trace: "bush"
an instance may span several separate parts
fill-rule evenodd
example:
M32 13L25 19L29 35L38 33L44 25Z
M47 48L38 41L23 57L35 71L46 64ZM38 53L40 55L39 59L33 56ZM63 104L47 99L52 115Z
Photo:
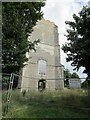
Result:
M84 81L81 85L82 88L86 88L87 90L88 86L88 82L86 81Z
M2 76L2 89L8 89L9 83L9 76Z
M24 98L26 94L26 90L23 90L22 93L22 94Z

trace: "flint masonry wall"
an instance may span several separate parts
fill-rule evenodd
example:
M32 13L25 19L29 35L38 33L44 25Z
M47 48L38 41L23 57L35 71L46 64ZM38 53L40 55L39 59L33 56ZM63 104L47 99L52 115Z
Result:
M30 58L26 65L23 69L22 76L28 76L28 77L25 81L25 77L22 77L22 79L21 90L25 90L23 89L30 90L34 89L32 90L38 89L38 81L43 78L44 79L46 80L46 89L49 90L62 89L64 87L63 74L63 69L61 64L60 63L60 49L58 35L58 28L54 23L44 19L41 19L43 20L37 22L37 24L34 28L34 31L33 31L31 36L27 39L31 41L38 40L39 38L40 42L36 47L36 52L32 51L28 53L27 52L27 57L29 57ZM46 61L46 74L44 75L39 75L38 70L38 64L39 60L43 60ZM63 79L59 80L57 80L61 78Z

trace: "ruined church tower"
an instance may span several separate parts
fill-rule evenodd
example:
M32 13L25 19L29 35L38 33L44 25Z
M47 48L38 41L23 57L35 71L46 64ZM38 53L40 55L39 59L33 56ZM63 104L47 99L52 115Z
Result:
M27 40L34 41L39 39L40 41L38 45L36 47L36 52L34 51L33 50L28 53L27 52L27 57L29 57L29 61L28 61L26 66L24 67L22 71L22 75L21 90L38 90L43 84L43 89L48 90L63 89L64 87L64 82L63 67L60 63L60 48L58 34L58 28L54 23L44 19L38 21L35 27L34 26L34 30L31 35Z

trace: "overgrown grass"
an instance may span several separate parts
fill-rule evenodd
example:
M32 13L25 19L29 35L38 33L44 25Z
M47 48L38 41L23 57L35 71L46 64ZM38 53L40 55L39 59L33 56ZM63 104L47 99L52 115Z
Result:
M82 90L68 89L66 90L61 90L53 92L47 91L42 94L38 92L33 91L26 93L24 97L23 96L20 91L16 90L13 90L12 93L12 97L9 111L5 116L4 112L4 108L3 111L3 117L6 118L87 118L88 116L88 111L85 109L83 109L88 107L88 95L86 90ZM5 106L5 97L3 97L3 109ZM4 90L3 96L6 96L5 92Z

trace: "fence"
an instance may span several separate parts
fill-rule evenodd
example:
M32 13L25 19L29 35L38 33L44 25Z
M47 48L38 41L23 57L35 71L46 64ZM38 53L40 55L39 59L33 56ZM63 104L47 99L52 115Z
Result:
M41 79L33 77L30 77L13 74L7 74L3 73L2 76L2 88L3 88L2 92L2 96L3 116L6 117L11 117L12 115L12 119L15 115L18 117L21 117L15 113L22 111L23 106L23 104L25 108L23 109L28 109L29 106L29 109L33 108L34 110L32 114L32 110L28 112L31 112L31 117L37 116L36 117L49 117L53 116L57 118L64 117L63 113L67 112L65 111L69 112L69 115L66 114L66 117L70 117L71 118L76 116L81 118L84 117L88 118L90 114L90 89L88 86L88 79L86 82L86 87L85 87L81 89L68 89L64 88L64 90L55 90L55 85L58 89L59 88L61 83L59 85L60 80L63 80L61 79L54 79L50 78L44 79L43 78ZM26 84L24 84L22 83L22 79L26 81ZM41 112L42 114L42 110L46 115L46 116L44 114L41 116L40 115ZM72 114L72 110L74 114L73 116ZM38 115L36 116L36 115L38 111ZM79 78L82 79L86 79L84 78ZM28 81L33 81L31 82L27 82ZM56 80L56 84L54 84L55 82ZM74 112L78 112L77 114ZM6 81L6 83L3 82ZM44 109L41 108L44 107ZM37 112L35 110L36 108ZM48 110L48 114L47 112Z

